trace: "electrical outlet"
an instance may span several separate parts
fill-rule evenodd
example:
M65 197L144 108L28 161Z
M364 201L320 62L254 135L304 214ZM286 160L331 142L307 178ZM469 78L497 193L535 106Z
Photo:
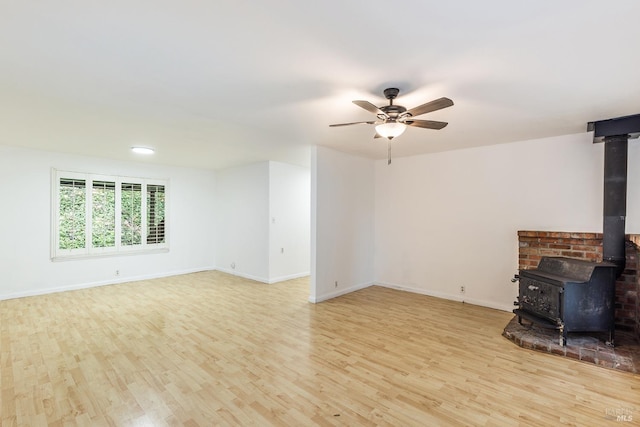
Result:
M116 270L115 273L116 276L119 276L120 275L120 271L118 270Z
M234 269L235 269L236 265L235 262L232 262L231 264L231 268Z
M338 286L338 281L335 281L335 288L339 287Z
M460 286L460 293L463 294L465 293L465 286Z

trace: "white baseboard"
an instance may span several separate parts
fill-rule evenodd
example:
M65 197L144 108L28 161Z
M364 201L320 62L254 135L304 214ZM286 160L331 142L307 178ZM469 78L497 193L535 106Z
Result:
M216 269L212 267L203 267L193 269L179 270L155 274L141 275L137 276L121 277L115 280L111 279L102 281L90 282L65 286L17 292L6 294L0 294L0 300L6 300L34 296L49 294L68 291L84 289L95 287L111 285L123 283L154 279L194 273L204 271L211 271Z
M310 272L306 272L298 273L284 276L280 276L275 278L270 279L269 283L271 284L289 280L297 279L300 278L310 276Z
M434 297L444 299L476 305L503 311L512 312L513 308L512 306L507 306L489 301L481 300L472 298L462 295L451 294L404 286L387 282L376 282L373 284L380 286L398 290L420 294Z
M309 272L305 272L293 274L285 276L281 276L274 278L270 279L262 277L252 275L236 271L236 270L218 267L216 270L222 272L232 275L256 281L267 284L272 284L288 280L309 276L310 274Z
M373 285L375 283L372 282L368 283L362 284L351 286L351 287L328 293L318 296L309 296L309 302L313 303L317 303L331 299L337 297L362 289L366 288Z
M247 274L231 269L217 267L216 270L222 272L232 275L259 282L267 284L269 284L269 280L266 278L255 276L248 274Z

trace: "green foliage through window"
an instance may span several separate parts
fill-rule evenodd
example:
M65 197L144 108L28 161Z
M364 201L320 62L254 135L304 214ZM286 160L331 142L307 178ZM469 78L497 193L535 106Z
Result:
M77 249L85 247L86 203L85 181L72 179L60 179L59 198L60 211L59 222L59 245L60 249Z

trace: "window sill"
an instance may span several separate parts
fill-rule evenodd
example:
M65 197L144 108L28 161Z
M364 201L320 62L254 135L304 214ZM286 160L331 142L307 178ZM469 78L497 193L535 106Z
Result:
M139 250L124 251L116 252L100 253L88 254L66 255L53 256L51 259L52 262L58 262L78 260L82 260L102 258L110 258L123 256L146 255L164 253L168 253L170 248L166 247L164 248L158 248Z

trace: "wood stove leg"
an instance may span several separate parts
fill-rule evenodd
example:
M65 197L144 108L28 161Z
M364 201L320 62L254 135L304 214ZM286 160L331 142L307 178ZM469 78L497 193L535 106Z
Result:
M609 332L609 339L606 343L607 346L614 347L615 330L614 329L610 329Z
M564 325L560 325L559 328L559 345L564 347L565 345L566 347L567 336L566 329L565 331Z

